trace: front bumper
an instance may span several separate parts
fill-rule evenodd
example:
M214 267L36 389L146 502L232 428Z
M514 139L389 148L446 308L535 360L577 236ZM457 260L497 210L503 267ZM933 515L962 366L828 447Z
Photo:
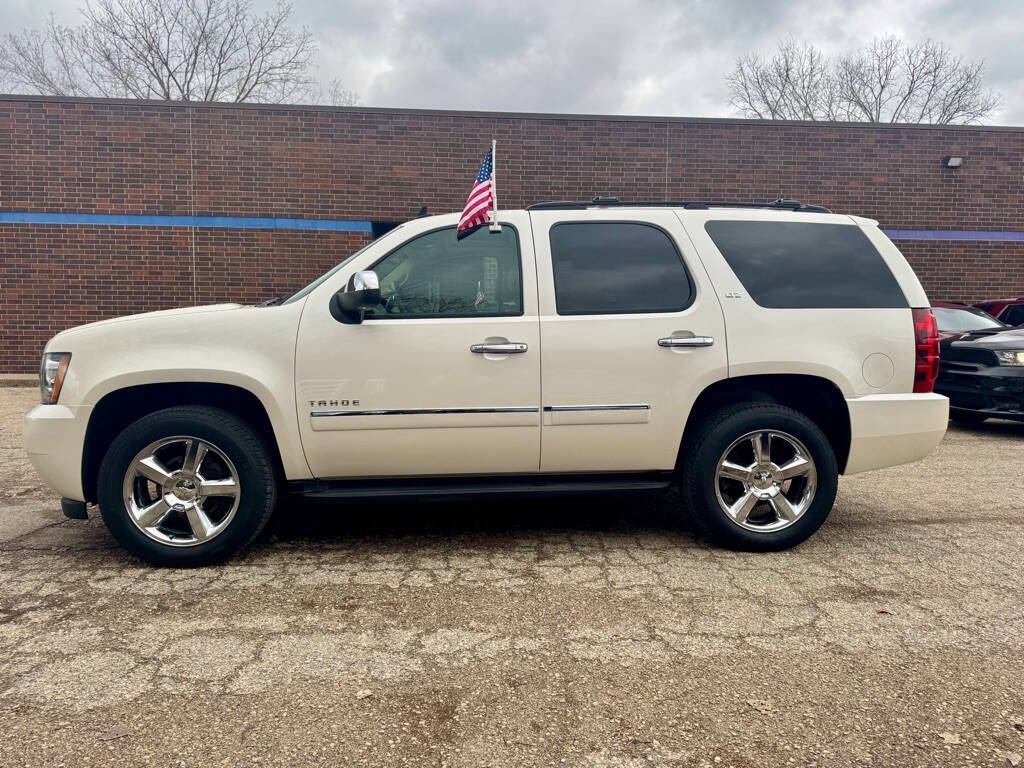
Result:
M996 418L1024 420L1024 367L1004 366L975 367L975 370L967 370L968 366L956 367L940 364L940 372L935 389L950 398L950 408L977 413Z
M916 461L928 456L942 439L948 425L949 401L947 397L932 393L922 394L873 395L846 399L850 417L851 431L850 451L844 475Z
M24 418L24 438L25 448L31 462L45 484L66 498L83 502L85 498L82 486L82 459L85 436L91 410L91 406L67 406L58 405L37 405Z

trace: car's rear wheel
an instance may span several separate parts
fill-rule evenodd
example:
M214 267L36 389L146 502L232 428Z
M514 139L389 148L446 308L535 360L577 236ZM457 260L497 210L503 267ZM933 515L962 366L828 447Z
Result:
M270 450L262 436L243 421L223 410L200 406L182 406L159 411L135 421L117 437L102 461L98 479L98 495L102 517L116 539L134 554L152 564L164 566L197 566L223 561L251 543L265 525L272 512L276 496L276 475Z
M838 470L833 448L820 428L804 414L784 406L762 403L744 403L720 409L697 426L698 435L687 441L680 470L680 491L702 528L719 543L738 550L769 551L785 549L801 543L823 524L833 506L838 482Z

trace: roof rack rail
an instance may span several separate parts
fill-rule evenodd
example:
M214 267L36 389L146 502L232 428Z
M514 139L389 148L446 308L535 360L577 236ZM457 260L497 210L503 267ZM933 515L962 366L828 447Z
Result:
M580 210L595 207L668 207L701 210L715 207L776 209L800 212L833 213L830 209L824 206L804 204L797 200L781 199L764 203L751 202L666 200L623 200L613 197L596 197L590 201L552 201L536 203L527 207L527 210Z

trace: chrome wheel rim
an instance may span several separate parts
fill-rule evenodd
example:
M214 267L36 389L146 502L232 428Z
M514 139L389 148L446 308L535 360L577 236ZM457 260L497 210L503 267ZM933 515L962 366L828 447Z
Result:
M240 480L235 466L223 451L211 443L192 436L174 436L155 441L139 451L126 470L123 483L123 499L130 520L146 536L163 544L179 547L195 546L208 542L224 532L236 514L240 499Z
M718 462L715 479L716 496L721 509L732 522L745 529L760 533L774 532L791 526L803 516L813 501L816 489L816 467L808 450L796 437L778 430L756 430L741 436L725 450Z

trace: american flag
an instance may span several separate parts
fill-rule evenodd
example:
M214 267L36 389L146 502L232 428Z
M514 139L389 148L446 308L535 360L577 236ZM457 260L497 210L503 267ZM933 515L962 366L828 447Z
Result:
M494 203L493 164L493 148L487 154L476 177L475 183L468 198L457 227L457 238L461 240L489 220L489 213Z

